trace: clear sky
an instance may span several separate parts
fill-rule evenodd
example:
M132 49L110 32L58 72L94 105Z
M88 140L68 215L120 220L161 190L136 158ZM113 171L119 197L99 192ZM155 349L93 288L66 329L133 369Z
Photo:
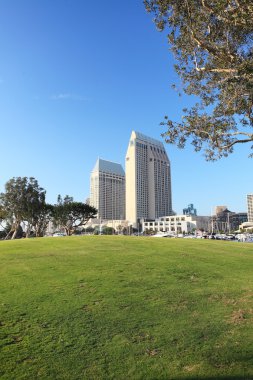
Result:
M69 0L0 0L0 144L1 148L0 177L0 191L4 191L4 185L10 178L20 176L35 177L41 186L47 190L47 202L55 203L58 194L73 196L75 201L84 201L89 195L89 176L98 156L104 159L121 163L124 167L125 156L131 131L136 130L159 140L163 129L159 124L166 114L174 120L181 118L181 109L194 101L190 98L180 98L170 86L178 81L173 69L173 58L168 48L165 33L158 33L152 21L152 16L146 13L141 0L120 1L116 0L103 1ZM192 146L182 151L171 145L166 145L172 168L173 209L179 214L190 203L194 203L199 215L209 215L214 205L227 205L231 211L246 211L246 193L253 193L252 160L248 158L249 146L240 146L232 156L214 163L206 162L201 153L194 153Z

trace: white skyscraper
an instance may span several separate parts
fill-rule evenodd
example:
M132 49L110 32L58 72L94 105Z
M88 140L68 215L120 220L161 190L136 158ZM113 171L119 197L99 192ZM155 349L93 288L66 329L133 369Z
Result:
M162 142L146 136L138 132L133 131L131 135L126 156L126 219L137 226L138 220L143 218L152 219L158 218L162 216L167 216L172 214L171 188L171 181L170 162Z
M91 173L90 182L90 205L94 206L98 211L98 218L112 220L116 220L125 219L125 174L123 169L120 164L104 160L98 158L94 168Z

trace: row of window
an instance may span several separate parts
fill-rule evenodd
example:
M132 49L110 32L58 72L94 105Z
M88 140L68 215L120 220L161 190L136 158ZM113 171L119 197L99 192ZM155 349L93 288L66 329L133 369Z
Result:
M157 151L159 153L166 154L165 150L162 150L160 147L160 149L154 146L150 146L150 149L153 151Z
M169 225L174 226L176 224L177 226L181 226L182 224L181 222L173 223L175 222L170 223L166 222L165 223L159 222L144 222L145 227L146 226L151 226L149 227L156 226L171 226ZM190 224L191 223L187 222L187 226L190 226Z
M173 221L171 222L178 221L185 221L185 217L174 217L176 218L172 217L170 218L162 218L159 220L164 221Z

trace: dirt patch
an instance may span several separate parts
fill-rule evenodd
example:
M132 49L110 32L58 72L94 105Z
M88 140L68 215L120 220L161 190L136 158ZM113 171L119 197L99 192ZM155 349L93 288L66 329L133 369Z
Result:
M192 364L194 365L190 365L183 367L184 371L189 372L194 372L199 369L201 365L199 364Z
M238 310L233 312L231 318L231 323L235 324L239 324L244 322L246 319L246 312L244 310L240 309Z
M154 357L160 354L160 350L158 349L147 349L146 352L147 355L153 357Z

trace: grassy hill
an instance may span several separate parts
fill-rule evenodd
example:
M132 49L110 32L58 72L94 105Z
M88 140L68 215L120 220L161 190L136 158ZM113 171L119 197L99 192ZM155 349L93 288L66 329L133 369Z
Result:
M231 242L181 239L162 239L125 237L90 236L80 237L47 238L0 242L0 277L1 281L0 318L0 379L74 379L179 379L253 379L253 245Z

